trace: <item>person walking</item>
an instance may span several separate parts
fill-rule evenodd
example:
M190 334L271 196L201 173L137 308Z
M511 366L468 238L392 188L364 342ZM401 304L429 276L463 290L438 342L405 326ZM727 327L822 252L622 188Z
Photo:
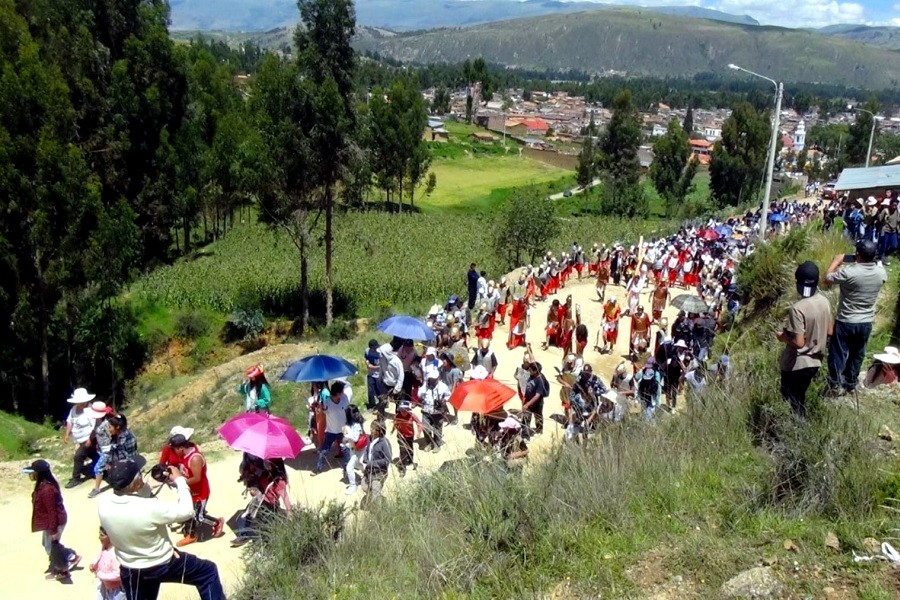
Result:
M127 600L157 600L161 583L178 583L194 586L203 600L225 600L226 596L215 563L175 549L169 537L167 526L193 518L195 511L191 488L185 476L177 467L168 466L168 483L176 488L177 499L176 503L164 502L153 495L140 474L146 462L139 454L136 460L121 461L112 465L108 478L115 494L102 498L98 505L98 514L101 525L107 533L119 562L121 579Z
M826 287L838 284L840 291L836 317L828 355L828 383L830 391L837 395L855 391L867 344L875 315L877 298L887 278L885 268L875 261L877 249L875 242L865 240L857 243L853 262L845 263L845 255L837 255L827 270L824 281Z
M380 421L375 420L370 426L371 438L364 457L364 487L366 494L364 501L364 506L369 506L382 497L384 485L392 459L391 447L385 436L385 425Z
M401 401L393 422L392 432L396 432L399 451L398 471L401 478L405 476L407 467L412 467L415 471L416 467L414 460L414 441L417 428L420 435L423 429L422 422L412 411L412 404L408 401Z
M424 431L425 445L422 451L430 449L437 454L443 444L442 429L447 409L448 402L451 392L445 383L440 380L440 373L435 369L429 369L425 374L426 384L420 393L420 399L425 426Z
M370 411L375 409L379 392L379 374L380 370L379 363L381 356L378 352L378 341L372 338L368 343L367 350L363 353L367 371L366 381L367 385L367 399L366 408Z
M207 474L207 462L196 445L181 434L177 434L170 438L169 444L177 455L182 459L180 469L190 490L194 509L191 519L185 523L183 539L179 540L176 545L181 547L197 542L199 535L199 527L204 523L212 527L212 537L219 537L223 536L224 519L212 517L206 513L206 507L211 494L211 490ZM115 491L111 474L108 478Z
M76 552L63 546L60 539L67 522L67 515L59 485L52 473L51 467L47 461L38 459L22 469L22 473L28 475L35 484L32 494L32 511L31 526L32 532L41 532L43 546L50 560L49 566L46 571L46 579L67 580L71 571L82 559Z
M271 398L270 387L264 372L262 365L256 365L249 368L245 373L245 379L239 387L239 391L244 397L244 407L247 412L261 412L270 413L271 403Z
M347 410L350 404L342 392L342 384L335 382L332 386L329 399L321 403L320 409L324 412L326 420L324 442L318 450L318 458L312 474L317 474L323 472L327 455L337 443L341 442L344 436L343 431L347 421ZM341 448L340 455L344 467L349 457Z
M780 390L783 399L789 403L794 413L801 417L806 417L806 394L812 380L819 370L826 347L826 340L831 335L833 326L831 308L828 299L818 291L819 270L815 263L808 261L800 265L795 272L796 289L801 299L791 306L786 323L782 329L776 333L776 338L785 345L779 364L781 373Z
M528 365L529 375L529 379L525 391L525 398L523 402L522 413L522 423L530 429L532 416L534 416L535 425L534 430L535 434L541 434L543 431L543 407L545 398L549 395L549 382L542 373L542 365L538 362L533 362Z
M91 436L96 424L96 419L93 413L88 410L88 405L96 396L90 393L84 388L76 388L67 402L73 405L67 417L65 424L64 442L68 443L71 437L75 444L75 451L73 457L72 477L66 485L67 489L74 488L87 479L85 462L90 461L92 465L96 462L98 455Z

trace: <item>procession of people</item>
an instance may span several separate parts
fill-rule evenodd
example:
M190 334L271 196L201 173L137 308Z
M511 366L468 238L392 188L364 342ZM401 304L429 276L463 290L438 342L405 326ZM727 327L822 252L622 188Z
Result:
M429 453L445 460L448 435L458 442L460 430L473 437L464 449L467 460L493 462L510 473L522 469L539 437L551 431L569 443L583 442L628 419L654 420L686 409L712 382L727 380L731 369L728 355L711 356L716 335L742 306L736 265L754 250L755 213L685 226L675 234L632 244L597 242L586 251L578 241L562 252L547 251L538 265L526 265L495 279L472 263L465 277L467 297L454 294L432 306L424 317L391 317L377 328L391 339L369 341L360 363L367 388L354 403L350 379L359 369L344 358L315 355L293 363L279 379L300 383L310 413L303 437L279 414L264 365L252 365L244 374L234 416L218 430L229 446L244 453L237 475L249 499L234 524L233 548L264 536L267 523L296 509L289 485L321 485L318 479L290 477L288 463L311 445L308 477L339 468L343 486L334 490L365 508L381 501L392 472L403 478ZM212 598L225 598L215 565L185 553L179 548L224 536L225 520L208 514L211 497L218 507L241 500L214 495L205 460L189 426L174 426L166 439L152 441L163 446L150 476L160 484L153 494L144 480L145 462L125 417L80 387L71 396L64 437L75 444L70 490L91 479L90 498L98 497L101 551L89 570L97 576L97 598L155 598L161 582L174 581L173 568L191 568L193 576L181 578ZM859 339L871 319L858 306L860 293L878 294L869 282L883 273L865 266L875 261L876 242L863 240L851 268L836 260L823 277L824 284L842 286L838 323L815 321L817 341L825 328L842 327L846 350L829 361L829 381L835 394L851 391L861 365ZM82 557L60 543L67 517L60 489L45 461L36 461L25 470L36 480L33 529L44 533L49 579L67 579ZM778 337L788 348L782 362L782 394L800 416L804 411L805 384L820 364L821 349L797 331L814 323L804 299ZM774 205L775 223L800 224L817 211L806 206ZM817 300L818 273L808 266L796 276L801 297ZM895 378L900 354L888 347L873 378ZM124 517L126 509L146 515L148 530ZM177 491L177 503L156 497L166 485ZM513 351L522 353L521 361L506 362Z

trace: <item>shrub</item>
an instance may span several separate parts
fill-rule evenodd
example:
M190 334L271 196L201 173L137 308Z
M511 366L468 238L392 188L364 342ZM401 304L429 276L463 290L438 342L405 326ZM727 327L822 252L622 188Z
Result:
M209 330L211 326L208 318L204 313L197 311L186 311L178 314L175 321L174 328L175 336L183 340L195 340L205 335Z
M254 308L237 308L229 317L226 324L225 337L230 340L252 341L257 339L261 335L265 328L265 319L261 310Z
M342 341L352 339L356 336L357 330L354 322L343 320L334 320L331 325L325 327L321 332L321 336L331 344L335 344Z

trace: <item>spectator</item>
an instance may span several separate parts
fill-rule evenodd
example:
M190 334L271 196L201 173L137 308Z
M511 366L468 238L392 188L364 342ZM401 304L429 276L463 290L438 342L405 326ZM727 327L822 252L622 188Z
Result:
M93 498L99 495L103 477L108 466L118 461L132 459L138 454L138 443L133 433L127 426L127 420L124 415L119 414L110 417L99 425L96 433L97 447L101 454L95 468L95 484L88 497ZM101 402L95 402L90 408L98 415L103 415L107 409L106 405Z
M399 474L401 478L405 476L407 468L411 466L415 471L417 465L414 461L414 441L417 428L420 434L423 429L422 423L418 417L412 412L412 404L408 401L400 401L397 412L393 421L393 429L397 434L397 439L400 456L397 466Z
M476 263L470 263L470 268L467 274L468 309L472 310L476 304L478 288L478 280L480 276L476 268Z
M828 382L831 392L838 395L855 391L874 317L878 295L887 278L883 265L875 262L876 244L870 241L860 241L856 246L854 261L844 265L845 255L836 255L825 276L825 286L839 284L840 291L836 318L828 356Z
M120 566L109 538L105 530L100 526L99 538L101 543L101 551L95 559L89 566L89 570L98 578L99 582L97 590L97 600L126 600L126 595L121 583Z
M831 309L828 299L817 290L819 278L819 269L814 263L807 261L799 266L795 273L796 288L801 299L792 305L783 329L776 333L776 338L785 345L779 363L781 373L780 388L782 398L789 403L794 413L804 418L806 414L806 394L812 380L819 370L826 347L826 341L833 329Z
M166 503L151 494L140 474L145 462L140 456L138 460L117 462L110 470L109 479L115 495L101 499L98 509L99 521L109 537L120 565L121 580L129 600L157 600L161 583L180 583L194 586L203 600L224 600L225 596L216 565L212 562L181 551L176 552L168 536L166 525L181 522L192 517L194 513L191 490L185 477L177 467L168 467L168 482L176 487L177 503Z
M440 373L435 369L431 369L425 373L426 384L422 390L420 399L421 401L423 417L425 422L425 445L422 451L430 449L436 454L443 444L442 433L442 428L451 391L440 379Z
M542 373L542 365L538 362L532 362L528 367L530 377L526 386L525 395L522 410L522 418L523 424L530 429L532 415L535 420L534 434L541 434L543 431L543 407L545 398L549 395L549 382Z
M166 444L162 448L159 456L158 463L165 466L181 466L181 457L172 449L167 440ZM176 425L171 428L169 438L179 434L189 441L194 432L193 428Z
M380 371L379 366L380 355L378 352L378 341L372 338L368 343L368 347L364 355L367 371L367 400L366 409L373 410L376 406L379 389L378 384Z
M96 424L96 420L92 413L86 410L89 403L95 398L95 394L91 394L84 388L77 388L67 402L73 405L66 420L65 427L64 442L68 443L71 437L75 444L75 450L73 458L73 464L72 477L65 487L69 489L77 486L85 480L85 461L90 460L92 464L97 460L98 455L94 446L91 435Z

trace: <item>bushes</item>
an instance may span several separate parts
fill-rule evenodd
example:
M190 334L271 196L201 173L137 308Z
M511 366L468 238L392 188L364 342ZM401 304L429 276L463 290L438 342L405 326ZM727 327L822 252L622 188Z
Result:
M226 323L225 334L226 339L231 340L254 341L261 335L265 328L265 320L262 311L257 308L247 307L242 307L235 310L229 317Z
M197 311L181 312L177 315L174 326L174 331L175 337L185 340L196 340L205 335L210 329L211 325L207 316L201 312Z

